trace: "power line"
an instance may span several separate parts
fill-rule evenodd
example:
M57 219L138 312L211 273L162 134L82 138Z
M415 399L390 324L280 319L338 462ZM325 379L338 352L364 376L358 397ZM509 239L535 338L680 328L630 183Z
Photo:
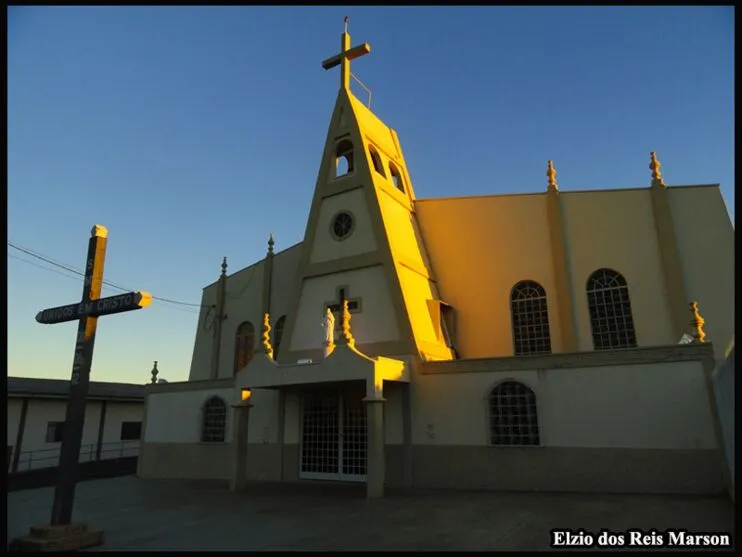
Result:
M79 282L77 276L68 275L54 269L33 262L13 254L9 252L8 257L15 259L22 262L40 269L51 272L75 281ZM169 309L173 309L194 315L198 315L198 312L194 311L190 308L171 306L166 305L165 307ZM102 288L113 288L113 287L105 283ZM76 271L70 271L78 275L80 274ZM123 290L120 287L119 290Z
M82 272L70 265L58 262L51 258L33 250L18 245L8 241L7 244L12 248L57 267L84 277L85 273ZM154 296L153 299L173 304L192 307L210 307L206 305L190 303ZM103 284L122 291L127 292L132 290L120 286L107 280L103 280ZM16 258L22 261L24 259ZM32 263L27 261L25 262Z
M78 277L63 273L55 269L50 268L36 263L10 253L9 252L8 257L15 259L36 267L40 269L46 270L57 274L64 277L69 278L79 283Z
M9 253L8 252L8 257L25 263L46 271L52 272L59 275L79 282L79 277L66 274L55 269L47 267ZM165 305L163 307L184 312L193 315L198 315L198 312L194 311L190 308L180 307ZM104 288L113 288L106 284L105 283Z
M79 283L78 277L63 273L55 269L41 265L10 253L9 252L8 257L25 263L46 271L52 272L66 278L69 278ZM189 308L185 308L170 306L163 306L167 308L180 311L193 315L197 315L197 313ZM104 285L104 288L113 288L108 285Z

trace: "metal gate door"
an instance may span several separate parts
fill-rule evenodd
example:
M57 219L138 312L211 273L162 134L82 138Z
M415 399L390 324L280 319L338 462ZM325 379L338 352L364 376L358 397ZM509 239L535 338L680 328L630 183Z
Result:
M345 481L366 481L367 450L366 441L366 415L361 398L348 395L326 394L308 394L303 397L302 436L299 477L307 479L340 480Z

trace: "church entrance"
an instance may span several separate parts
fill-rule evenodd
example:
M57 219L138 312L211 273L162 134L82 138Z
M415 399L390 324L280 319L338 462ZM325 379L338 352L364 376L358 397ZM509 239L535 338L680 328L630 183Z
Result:
M352 393L323 392L304 395L302 415L302 435L299 477L305 479L352 481L365 481L367 460L366 413L360 394Z

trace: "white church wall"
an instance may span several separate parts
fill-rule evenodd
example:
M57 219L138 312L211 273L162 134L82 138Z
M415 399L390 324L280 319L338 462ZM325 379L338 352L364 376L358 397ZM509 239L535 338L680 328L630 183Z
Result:
M301 397L296 393L287 393L285 401L284 443L296 445L300 444L301 432Z
M235 360L236 336L238 328L243 322L248 321L253 325L255 333L254 345L257 349L260 345L263 323L263 274L265 270L265 262L262 260L230 276L227 283L225 299L225 317L222 327L222 340L220 349L219 372L219 378L233 377L235 370Z
M210 396L220 396L228 406L234 402L235 392L233 388L223 388L221 389L193 390L174 392L152 393L147 396L147 408L146 421L143 435L145 443L200 443L202 416L202 406ZM231 440L232 412L228 410L225 437L225 442Z
M594 350L587 300L586 286L589 276L598 268L609 268L622 274L627 281L638 346L659 346L677 343L679 339L673 337L666 299L660 253L649 188L637 189L566 192L560 193L565 231L568 262L571 276L578 337L578 347L581 352Z
M362 311L352 314L351 322L353 334L358 344L399 340L399 330L388 286L382 266L375 266L356 270L308 279L303 282L301 300L297 312L295 328L291 340L291 351L316 349L321 347L323 338L321 323L324 313L324 303L337 301L337 287L345 285L351 285L348 297L352 299L360 297Z
M279 403L279 395L278 391L265 389L254 389L250 400L253 406L250 410L248 429L248 443L263 444L278 443Z
M728 488L709 393L708 368L699 360L664 361L667 349L662 347L652 363L573 367L569 364L556 369L516 369L486 372L487 362L437 362L425 364L427 372L415 375L412 393L413 444L412 449L413 485L420 488L451 488L636 493L687 493L722 494ZM519 381L534 389L537 399L540 446L490 446L488 393L496 383L508 379ZM504 360L494 360L493 366L504 365ZM441 373L447 367L458 371Z
M351 191L323 199L315 233L315 238L310 258L312 264L358 255L375 251L378 247L374 234L364 190L359 188ZM347 238L337 242L330 233L333 218L340 211L348 211L353 215L355 222L353 231Z
M209 379L210 369L210 362L212 350L213 329L211 329L213 322L214 310L209 308L216 304L217 292L215 283L203 289L201 304L202 306L200 310L196 330L191 365L189 373L189 381L204 380Z
M698 301L700 312L706 322L704 326L708 341L714 344L716 358L722 359L727 348L734 335L734 314L735 292L735 240L734 229L718 186L669 188L669 197L688 301Z
M422 375L415 379L414 404L413 443L447 445L489 445L489 416L488 397L490 389L502 380L511 379L528 385L536 394L542 447L569 447L655 449L716 449L717 445L707 391L707 381L700 361L687 361L658 364L607 366L584 368L453 374Z
M265 261L261 260L250 266L242 269L228 276L224 311L226 316L222 326L222 339L220 349L219 378L231 377L234 373L236 333L238 326L245 321L250 321L255 329L255 340L257 348L262 333L263 311L263 274L265 270ZM274 255L271 291L271 325L275 326L276 320L289 312L290 294L301 254L301 243L284 250ZM213 320L216 310L207 307L200 309L190 373L189 381L209 379L213 341ZM215 305L217 298L217 283L213 283L204 289L201 303L205 306Z
M476 358L510 356L514 352L510 316L510 294L514 285L523 280L532 280L542 285L546 291L553 352L561 351L561 335L553 274L553 265L546 207L546 196L542 194L526 194L417 200L415 206L418 222L427 248L441 297L457 310L457 347L462 358Z
M201 443L202 407L205 401L212 396L220 396L228 406L233 403L235 398L235 389L231 388L210 388L199 390L182 390L166 392L152 392L147 395L143 440L140 446L137 475L142 478L216 479L224 480L228 477L233 417L233 410L228 407L225 429L225 441L218 443Z
M271 318L271 324L275 332L275 323L281 316L285 316L290 312L291 293L301 257L302 249L301 243L279 253L274 256L273 265L270 308Z
M735 368L734 347L733 345L726 359L719 364L713 374L714 391L719 422L722 435L727 466L731 481L732 498L734 499L735 475L735 402Z
M384 426L385 444L395 446L404 444L403 431L403 390L404 386L386 383L384 387L384 398L387 400L384 404Z

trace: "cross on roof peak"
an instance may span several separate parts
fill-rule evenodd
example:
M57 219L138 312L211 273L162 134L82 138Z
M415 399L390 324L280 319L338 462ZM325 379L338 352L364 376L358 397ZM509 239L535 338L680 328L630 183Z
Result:
M348 25L348 17L344 17L344 31L341 36L341 52L338 54L327 59L322 62L322 67L327 70L339 65L341 66L341 89L350 90L350 61L366 54L370 53L371 47L367 42L350 49L350 36L347 29Z

